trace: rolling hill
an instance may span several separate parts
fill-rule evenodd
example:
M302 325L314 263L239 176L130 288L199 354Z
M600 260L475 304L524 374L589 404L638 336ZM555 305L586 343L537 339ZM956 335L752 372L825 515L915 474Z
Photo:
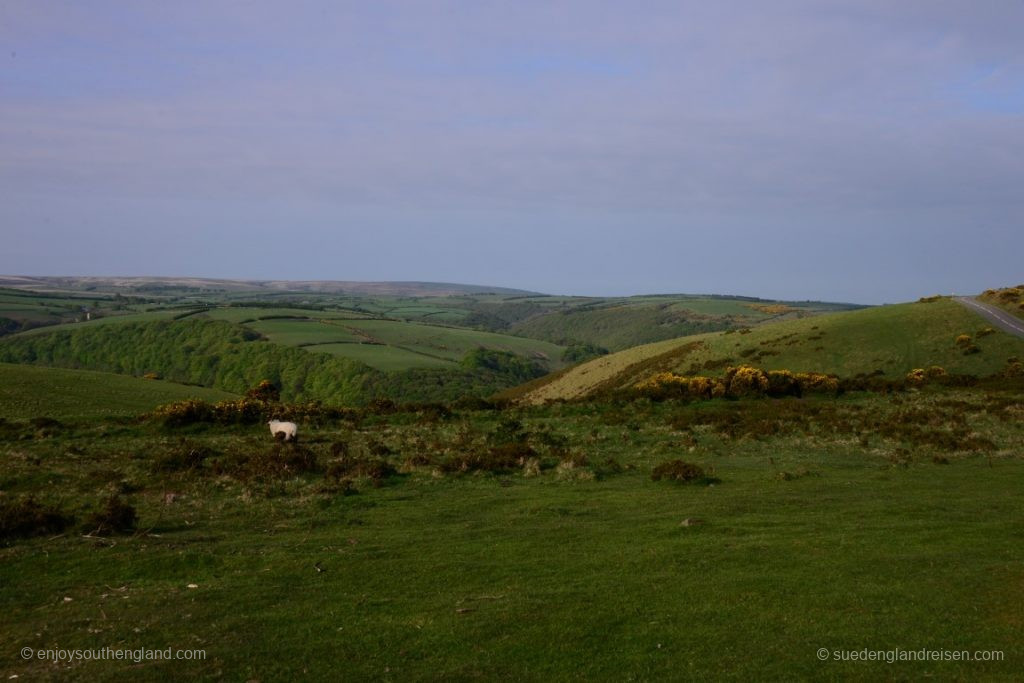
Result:
M233 398L234 394L204 387L188 386L167 381L145 379L111 373L0 363L0 401L7 419L22 419L43 416L60 419L122 416L133 416L148 411L161 404L192 398L213 402Z
M956 373L986 375L1002 370L1010 357L1024 357L1024 341L991 328L983 318L947 298L927 302L892 305L763 325L754 328L689 336L641 346L598 358L502 394L529 404L548 400L580 398L604 389L626 387L662 370L688 375L720 375L726 366L746 364L768 370L787 369L796 372L823 372L845 377L872 373L896 379L914 368L937 365ZM959 335L969 335L977 352L969 353L955 342Z

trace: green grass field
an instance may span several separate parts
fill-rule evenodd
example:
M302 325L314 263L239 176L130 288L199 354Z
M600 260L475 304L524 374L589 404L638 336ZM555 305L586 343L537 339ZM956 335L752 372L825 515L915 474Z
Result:
M238 306L236 307L216 307L196 314L201 316L236 323L252 323L252 321L268 322L274 319L282 319L286 320L292 318L300 320L306 318L313 320L332 319L347 319L367 317L367 314L346 310L324 310L293 308L259 307Z
M683 336L760 324L781 319L816 315L821 313L852 308L842 304L764 302L720 297L695 297L683 296L649 297L640 296L620 299L595 300L545 314L536 315L513 325L511 329L521 335L552 340L571 339L588 343L615 351L653 342Z
M930 303L900 304L773 323L751 328L748 333L730 332L695 335L637 347L582 364L546 382L542 380L523 397L529 402L582 396L600 387L625 386L647 378L656 371L671 371L683 374L720 374L726 365L750 364L767 370L786 369L796 372L825 372L847 377L879 371L893 379L915 368L939 365L951 372L984 376L1000 371L1011 357L1024 357L1024 341L1000 331L978 337L976 333L990 326L986 320L953 301L944 299ZM961 334L970 335L981 352L965 356L954 340Z
M311 352L325 352L358 360L378 369L383 370L453 366L470 350L480 347L508 351L536 360L553 369L561 366L562 347L543 341L473 330L379 319L353 320L333 320L272 319L246 323L246 326L263 334L272 342L292 346L302 346ZM371 342L362 345L350 342Z
M0 404L7 419L23 419L35 417L72 418L89 418L140 414L164 403L192 398L214 401L232 398L232 394L218 390L107 373L0 363Z
M380 344L360 343L327 343L305 348L309 351L331 354L362 362L372 367L386 372L425 368L436 368L441 369L453 367L453 361L413 351Z
M285 319L271 319L247 323L246 326L264 335L272 342L292 346L303 346L313 344L321 344L335 342L355 342L364 341L365 337L358 334L341 322L335 323L330 323L319 320Z
M301 426L301 444L275 453L265 426L162 428L92 419L44 431L14 422L0 432L2 502L31 496L83 519L115 491L140 513L135 534L87 538L79 528L10 542L0 552L0 671L23 680L307 679L316 680L910 680L1014 680L1021 671L1020 626L1024 621L1024 547L1019 520L1024 512L1022 391L945 390L896 395L773 401L554 406L509 412L462 412L445 421L414 413ZM23 648L203 648L205 661L50 663L20 658ZM1001 650L1001 661L878 662L819 661L819 650ZM506 442L530 445L541 470L511 465L503 472L450 472L445 464ZM714 485L651 481L654 466L677 457L701 465ZM350 462L388 462L400 472L376 481L355 475L346 488L324 472ZM251 464L310 453L316 462L300 469L251 470ZM206 457L185 469L174 458L197 451Z

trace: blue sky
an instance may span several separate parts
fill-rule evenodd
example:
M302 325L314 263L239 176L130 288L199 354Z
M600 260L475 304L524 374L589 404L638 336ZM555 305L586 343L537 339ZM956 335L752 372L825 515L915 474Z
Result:
M574 294L709 292L880 303L940 292L967 292L1021 282L1024 208L1024 7L1018 2L576 2L53 2L37 0L0 4L0 272L11 274L88 274L468 282Z

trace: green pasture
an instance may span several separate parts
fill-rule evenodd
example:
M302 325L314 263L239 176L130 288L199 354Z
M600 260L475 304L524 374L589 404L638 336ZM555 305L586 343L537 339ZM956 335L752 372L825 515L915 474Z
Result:
M416 413L300 425L300 445L275 447L264 426L162 428L92 419L42 431L16 422L0 431L3 502L34 498L83 520L114 492L139 512L136 533L98 537L79 529L9 540L0 555L0 671L23 680L403 680L1015 680L1023 665L1019 626L1024 622L1024 437L1019 416L1022 395L964 390L883 396L774 401L557 406L512 412L461 412L441 421ZM52 663L19 655L23 648L202 648L205 661ZM453 453L487 452L493 443L510 438L534 448L543 468L459 473L441 467ZM849 430L869 416L893 426L910 420L929 433L983 434L990 444L980 451ZM835 661L832 652L897 649L1001 652L996 661ZM376 482L357 477L342 485L327 472L347 459L382 458L399 472ZM255 477L237 468L255 453L282 458L312 453L315 467ZM690 484L651 480L654 466L679 457L702 467L712 479ZM196 465L183 469L174 458L194 451L206 454Z
M231 398L232 394L219 390L109 373L0 363L0 404L5 419L22 419L38 417L69 418L90 418L139 414L165 403L192 398L215 401Z
M388 372L422 368L451 368L455 366L454 361L420 353L403 348L378 344L353 342L355 343L328 343L305 347L306 351L335 355L362 362L376 369Z

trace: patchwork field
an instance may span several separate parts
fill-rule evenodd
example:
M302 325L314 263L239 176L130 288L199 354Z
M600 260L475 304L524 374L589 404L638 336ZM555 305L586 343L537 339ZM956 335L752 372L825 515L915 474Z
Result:
M563 347L543 341L464 329L380 319L302 319L274 318L245 323L247 327L264 335L273 343L303 347L309 351L330 353L359 360L377 369L386 370L426 367L454 366L470 351L480 347L510 352L541 363L549 369L561 368Z

